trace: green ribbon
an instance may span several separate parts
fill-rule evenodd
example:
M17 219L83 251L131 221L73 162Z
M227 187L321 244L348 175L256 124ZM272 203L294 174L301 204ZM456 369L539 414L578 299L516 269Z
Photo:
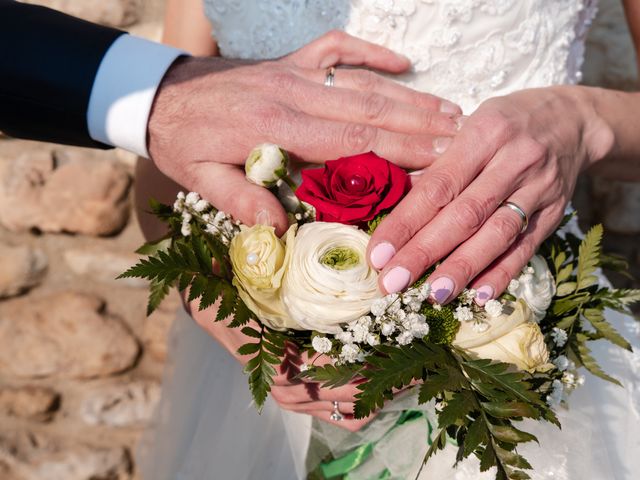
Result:
M369 442L354 449L340 457L320 464L320 469L325 479L329 479L341 477L345 480L349 480L349 473L364 463L371 455L377 442ZM428 428L427 445L433 444L431 438L433 427L423 412L419 410L407 410L402 412L395 424L388 431L385 436L395 429L406 423L423 418L427 422ZM378 474L377 480L387 480L391 478L391 474L387 468Z

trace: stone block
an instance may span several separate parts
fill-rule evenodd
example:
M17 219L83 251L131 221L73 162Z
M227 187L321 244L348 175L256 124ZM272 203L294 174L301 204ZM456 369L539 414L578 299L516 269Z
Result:
M26 378L47 377L84 379L107 376L132 368L140 353L138 343L126 326L117 318L104 312L104 301L94 296L72 292L65 292L32 299L22 299L0 306L0 373L10 376Z
M88 389L80 407L80 415L84 422L90 425L106 425L112 427L141 427L147 424L150 420L160 397L160 386L157 382L136 380L132 382L104 385Z
M109 235L119 232L126 224L131 210L128 195L131 180L124 167L114 162L105 161L85 162L74 162L57 165L50 151L24 153L11 161L5 161L0 164L0 223L11 231L20 232L35 229L44 232L66 232L90 235Z
M39 249L32 248L25 245L18 245L14 246L0 241L0 298L5 298L19 294L32 287L40 283L45 275L48 263L45 253Z
M11 417L16 417L39 421L47 421L51 419L55 411L59 408L60 396L57 392L50 388L37 386L24 386L22 387L6 387L0 388L0 414Z

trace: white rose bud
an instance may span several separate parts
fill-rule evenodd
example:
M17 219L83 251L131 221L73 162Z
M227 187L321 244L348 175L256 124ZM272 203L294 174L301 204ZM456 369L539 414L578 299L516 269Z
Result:
M509 292L517 298L525 301L533 313L537 323L544 318L554 296L556 292L555 280L547 265L546 260L542 257L536 254L530 261L530 266L526 268L524 273L519 277L518 281L509 287Z
M271 187L288 174L288 154L278 146L273 144L261 144L253 149L246 160L245 165L246 178L251 182L257 185L267 187Z

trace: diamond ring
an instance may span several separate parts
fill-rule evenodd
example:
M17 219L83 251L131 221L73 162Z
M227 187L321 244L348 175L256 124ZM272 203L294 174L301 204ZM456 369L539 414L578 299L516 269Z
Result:
M333 411L330 416L330 419L337 422L341 421L345 418L339 410L339 402L337 401L333 401Z

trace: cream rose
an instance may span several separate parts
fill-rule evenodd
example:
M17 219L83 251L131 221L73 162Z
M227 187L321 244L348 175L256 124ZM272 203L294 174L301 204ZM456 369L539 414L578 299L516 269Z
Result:
M549 356L542 333L537 323L533 319L533 313L524 301L519 301L511 304L505 305L503 314L494 318L486 318L489 327L481 332L473 328L473 322L461 322L459 330L454 341L454 345L480 357L513 364L520 370L531 372L538 371L545 371L554 366L549 363Z
M529 265L516 281L511 284L508 291L518 299L522 299L531 309L536 320L538 322L544 318L554 296L556 292L555 280L549 268L545 259L538 255L536 255L530 260Z
M365 255L369 237L366 233L354 227L336 223L314 222L302 226L298 231L282 287L282 297L285 305L294 321L303 329L314 330L324 333L337 333L341 331L340 324L347 323L369 313L374 300L382 297L377 285L377 272L369 266Z
M233 284L238 290L239 296L264 324L279 331L289 328L296 328L281 300L281 291L282 282L288 262L288 256L295 239L296 225L290 227L282 241L275 235L274 228L261 225L256 225L252 227L241 226L241 231L232 239L229 252L234 275Z

